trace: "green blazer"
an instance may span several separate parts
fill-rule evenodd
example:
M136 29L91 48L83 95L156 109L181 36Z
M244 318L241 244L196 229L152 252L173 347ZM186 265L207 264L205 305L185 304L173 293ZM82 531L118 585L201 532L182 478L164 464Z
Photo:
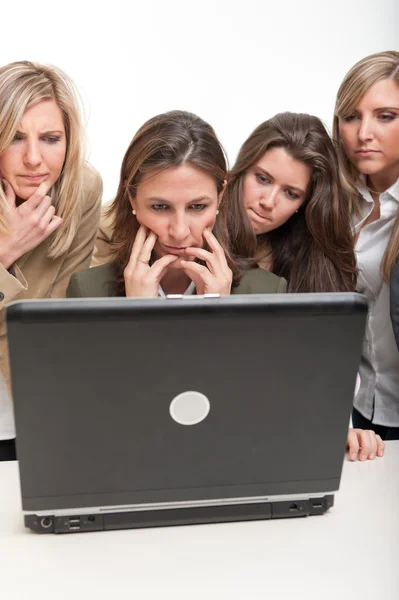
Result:
M67 289L67 297L73 298L86 297L108 297L113 295L112 290L115 279L115 275L111 262L103 265L75 273L71 277L69 285ZM285 293L287 286L286 280L260 268L256 268L246 272L242 278L239 285L231 290L231 294L251 294L274 293Z

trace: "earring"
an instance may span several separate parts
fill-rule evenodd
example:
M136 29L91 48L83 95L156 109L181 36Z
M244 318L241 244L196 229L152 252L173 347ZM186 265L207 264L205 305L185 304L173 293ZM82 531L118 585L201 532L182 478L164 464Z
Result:
M294 212L298 213L299 211L299 209L298 209Z
M135 209L132 209L132 214L135 215L136 215L136 213Z
M220 214L219 213L219 210L217 208L216 215Z

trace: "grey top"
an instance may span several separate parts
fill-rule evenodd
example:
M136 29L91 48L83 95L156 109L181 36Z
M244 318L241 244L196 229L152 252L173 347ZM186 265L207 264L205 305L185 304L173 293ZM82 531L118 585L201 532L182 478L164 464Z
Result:
M72 275L67 291L67 297L73 298L82 297L107 297L113 295L112 290L115 280L115 275L112 263L107 264L92 268ZM238 286L232 289L231 294L286 293L287 285L286 280L260 268L256 268L246 272L242 278Z

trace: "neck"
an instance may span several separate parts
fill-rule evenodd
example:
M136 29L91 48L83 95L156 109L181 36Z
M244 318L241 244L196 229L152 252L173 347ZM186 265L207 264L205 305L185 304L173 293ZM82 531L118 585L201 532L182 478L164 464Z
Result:
M375 174L371 176L367 176L366 180L368 186L371 190L380 194L390 188L397 180L399 176L399 166L396 169L389 172L383 172Z
M192 281L185 273L182 269L169 269L164 276L161 281L161 285L163 290L166 295L171 294L183 294Z

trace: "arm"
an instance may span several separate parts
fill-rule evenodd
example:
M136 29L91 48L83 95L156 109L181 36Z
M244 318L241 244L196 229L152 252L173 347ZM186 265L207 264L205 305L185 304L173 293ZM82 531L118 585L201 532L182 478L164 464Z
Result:
M80 225L78 230L66 255L52 289L51 293L51 297L65 297L69 281L71 276L74 272L81 271L89 267L98 228L100 216L102 191L102 185L101 178L95 170L90 169L85 187L86 192L85 197L85 204Z
M278 283L276 290L276 293L286 293L287 291L287 281L282 277L280 277Z
M88 297L81 285L80 278L78 273L74 273L71 277L66 292L66 298L77 298Z
M13 271L14 275L2 265L0 263L0 311L9 303L17 299L20 294L28 289L28 285L22 272L17 265L13 265Z
M393 329L397 345L399 351L399 259L398 259L392 271L390 281L390 311Z

